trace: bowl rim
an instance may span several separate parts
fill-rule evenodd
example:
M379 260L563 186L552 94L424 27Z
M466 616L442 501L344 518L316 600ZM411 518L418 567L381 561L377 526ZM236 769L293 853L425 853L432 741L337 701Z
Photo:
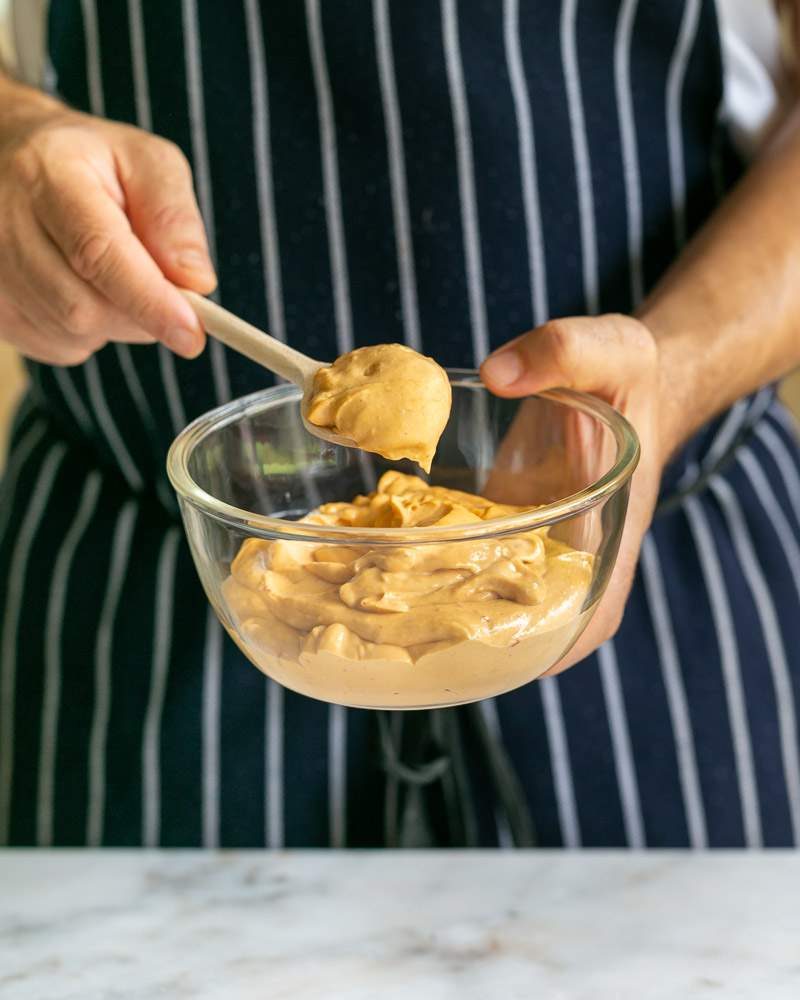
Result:
M489 519L476 524L441 527L386 528L315 525L252 512L218 499L200 487L189 474L188 463L194 448L211 433L246 415L258 412L265 407L302 396L302 389L292 384L281 384L240 397L206 412L187 425L172 442L166 461L168 477L179 498L208 516L246 534L269 539L308 541L324 544L352 544L356 541L390 545L461 541L520 532L550 525L584 512L596 506L621 489L631 478L640 458L640 443L634 428L621 413L595 396L564 388L549 389L520 398L520 402L533 397L549 399L591 415L607 426L614 436L617 447L616 460L608 471L595 482L560 500L504 517ZM488 392L475 369L447 368L452 385L479 388Z

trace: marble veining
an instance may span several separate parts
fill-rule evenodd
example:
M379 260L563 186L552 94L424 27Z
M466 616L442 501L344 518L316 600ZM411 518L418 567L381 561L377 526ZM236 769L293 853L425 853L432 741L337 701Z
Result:
M180 1000L184 998L350 1000L545 998L549 1000L657 1000L718 997L797 1000L800 995L800 855L793 853L456 852L250 852L0 851L0 996L5 1000Z

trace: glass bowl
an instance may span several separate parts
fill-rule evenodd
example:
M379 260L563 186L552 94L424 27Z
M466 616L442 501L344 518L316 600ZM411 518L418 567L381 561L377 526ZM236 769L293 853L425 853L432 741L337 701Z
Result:
M375 491L377 485L412 484L420 501L448 511L442 494L426 498L424 483L384 474L391 471L427 478L411 462L391 462L361 451L331 445L305 432L300 417L300 389L285 384L233 401L195 420L173 441L167 464L200 580L222 624L247 657L264 673L294 691L325 701L363 708L404 709L455 705L501 694L540 676L564 656L587 625L606 586L616 558L639 448L634 430L619 413L594 397L558 389L514 401L490 395L474 371L450 371L453 407L430 474L429 484L478 495L525 510L488 509L468 523L442 517L413 527L396 527L395 499L379 496L379 526L300 521L314 509Z

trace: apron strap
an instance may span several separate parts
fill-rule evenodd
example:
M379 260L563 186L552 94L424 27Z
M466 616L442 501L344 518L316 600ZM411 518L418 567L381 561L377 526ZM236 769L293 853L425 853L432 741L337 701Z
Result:
M447 827L446 842L452 846L476 847L479 840L477 819L464 754L464 729L470 734L486 762L498 804L506 816L514 847L536 847L535 827L520 780L504 747L487 724L479 703L455 709L426 710L417 712L378 712L378 721L382 766L387 775L384 807L386 844L390 847L422 848L435 846L440 838L436 836L437 820L443 815ZM435 811L437 797L444 806Z

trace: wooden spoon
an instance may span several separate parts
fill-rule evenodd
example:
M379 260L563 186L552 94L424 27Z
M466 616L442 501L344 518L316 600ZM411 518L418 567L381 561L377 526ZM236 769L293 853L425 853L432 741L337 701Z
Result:
M313 395L313 383L316 372L327 365L298 351L243 320L212 301L192 291L181 289L182 293L194 309L206 331L227 346L298 386L302 390L301 415L304 426L312 434L328 442L347 447L359 447L352 439L334 433L328 429L315 425L307 419L308 406Z

